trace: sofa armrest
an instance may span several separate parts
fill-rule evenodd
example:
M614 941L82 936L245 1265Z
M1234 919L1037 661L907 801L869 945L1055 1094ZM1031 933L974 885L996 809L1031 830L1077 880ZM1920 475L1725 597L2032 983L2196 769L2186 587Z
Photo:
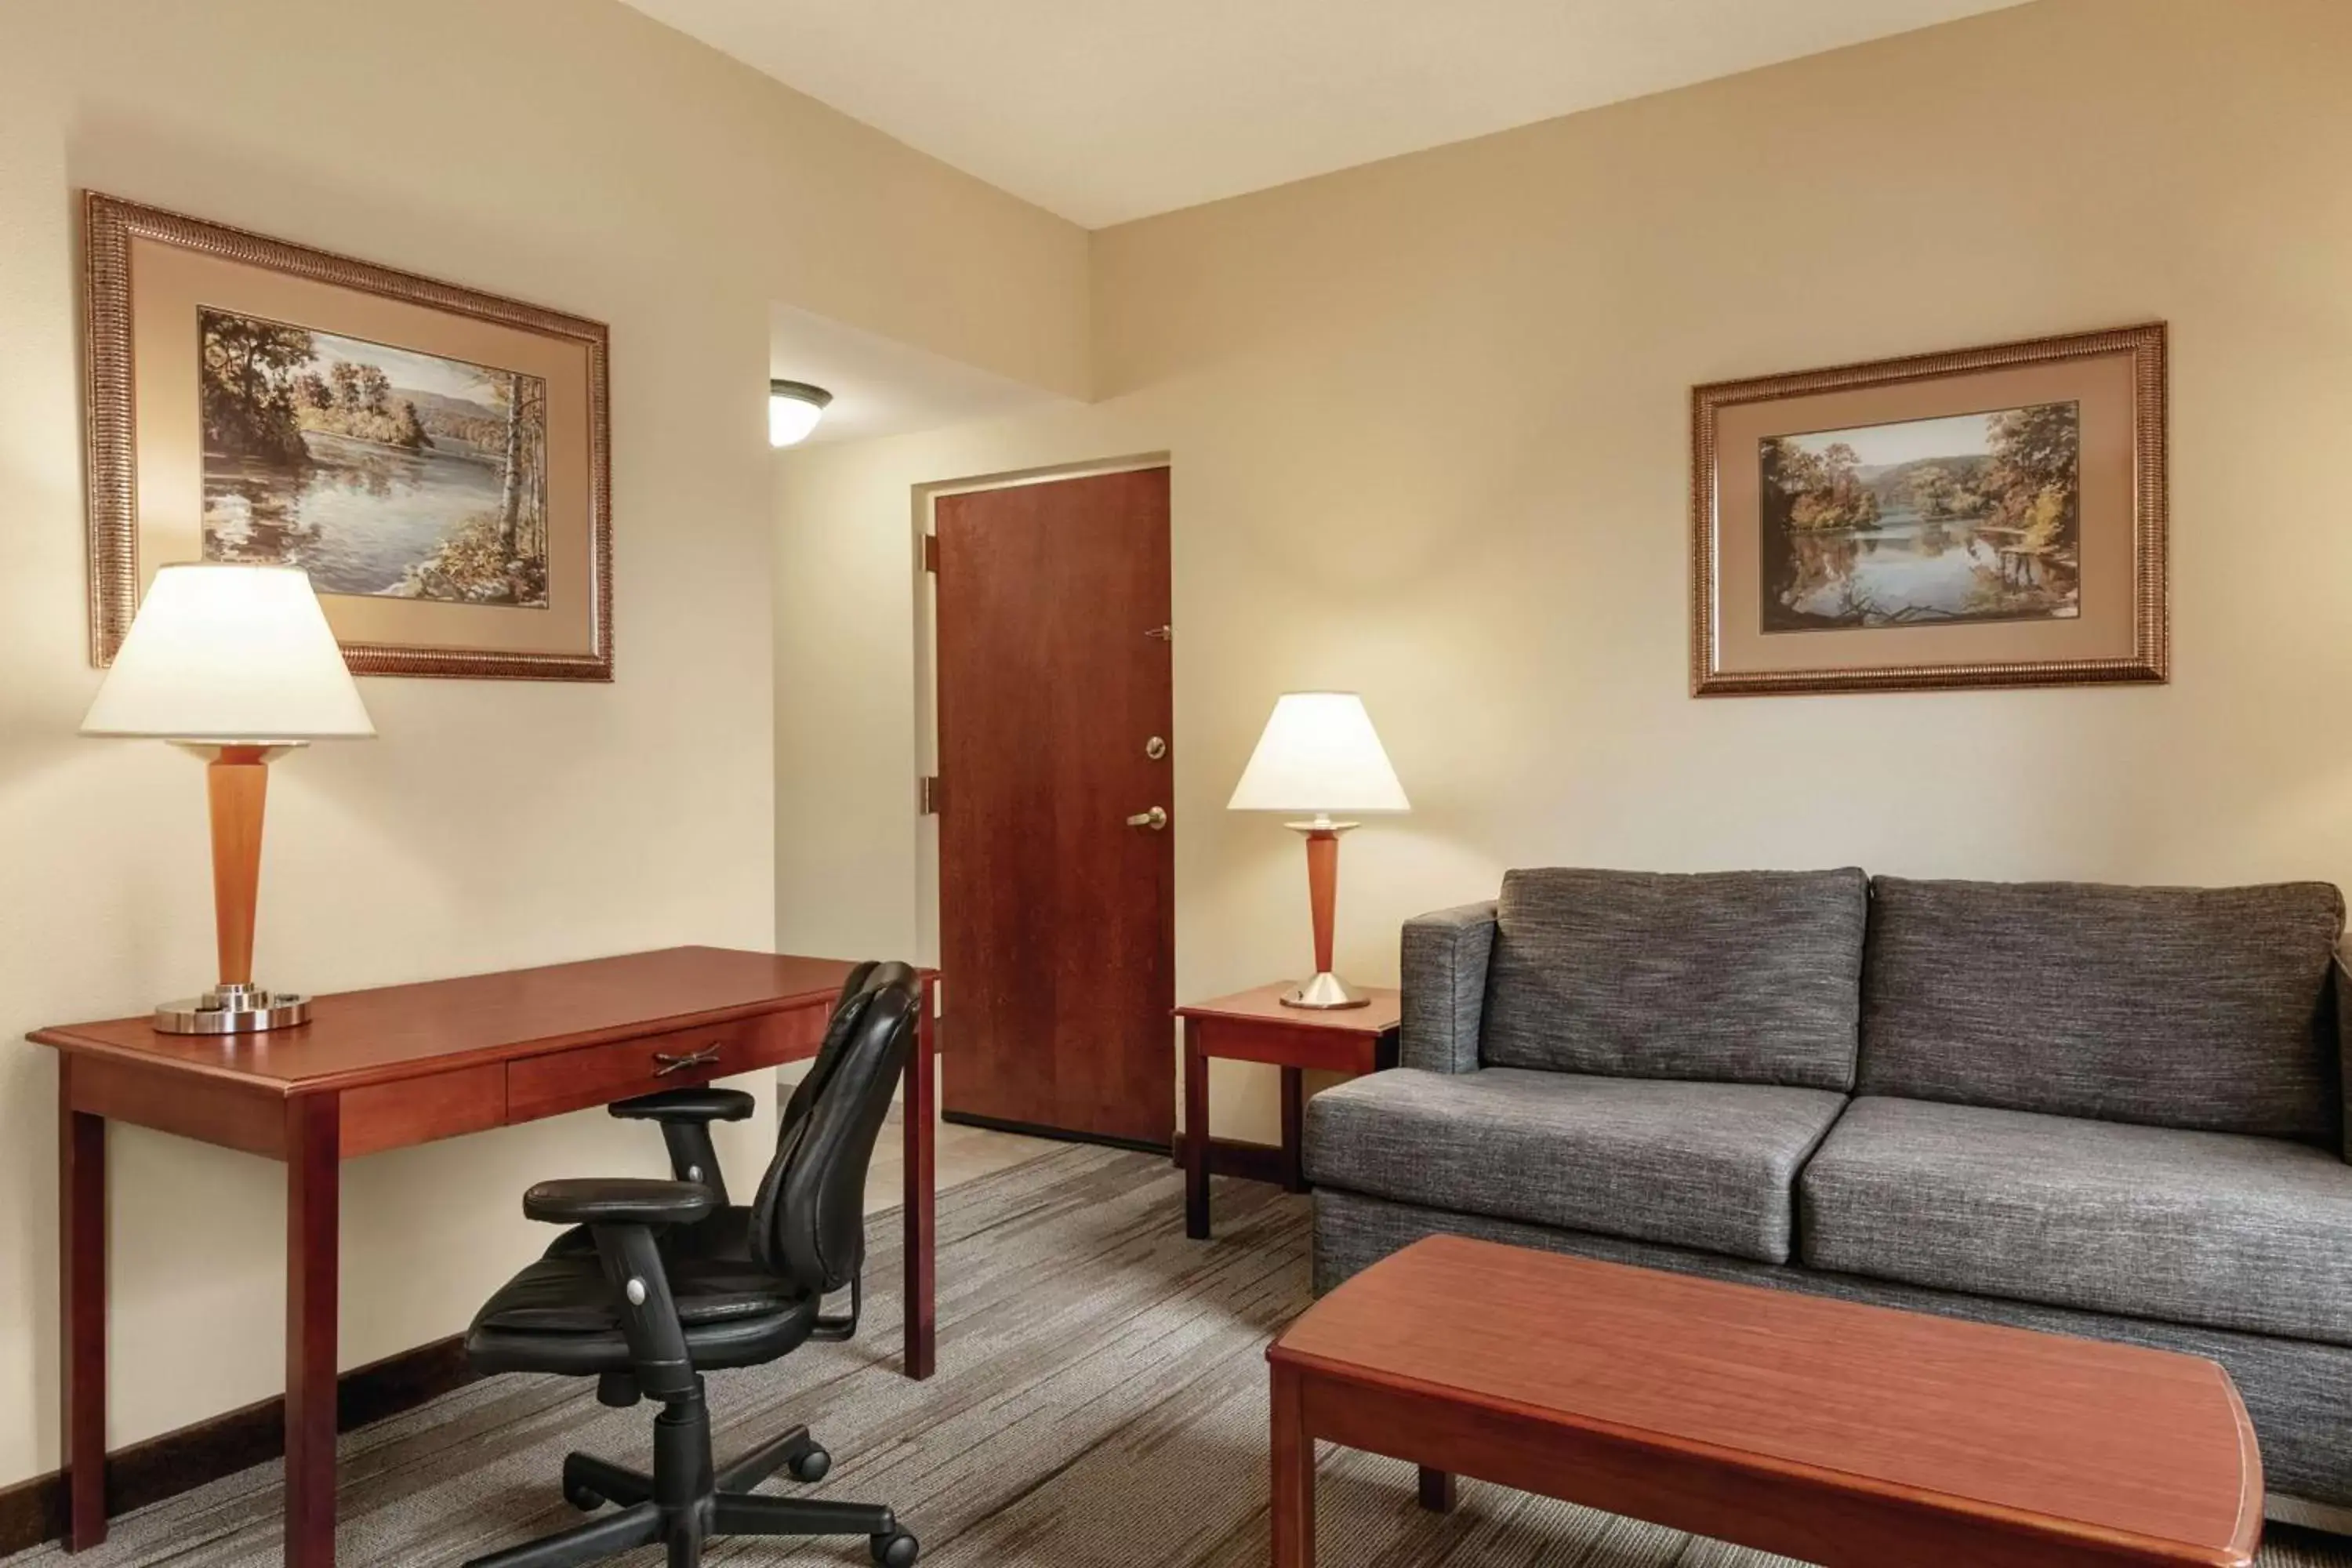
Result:
M1417 916L1403 926L1401 969L1402 995L1400 1064L1448 1074L1473 1071L1479 1066L1479 1045L1488 968L1496 926L1496 903L1489 901Z
M2339 948L2331 963L2331 991L2327 1001L2332 1014L2333 1046L2336 1056L2341 1121L2339 1131L2339 1157L2352 1163L2352 960Z

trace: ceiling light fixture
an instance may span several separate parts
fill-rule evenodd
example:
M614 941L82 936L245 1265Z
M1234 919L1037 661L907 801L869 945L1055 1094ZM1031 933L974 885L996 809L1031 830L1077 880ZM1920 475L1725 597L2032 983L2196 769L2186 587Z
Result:
M830 392L813 384L784 379L772 379L769 417L770 447L783 447L799 444L812 433L834 396Z

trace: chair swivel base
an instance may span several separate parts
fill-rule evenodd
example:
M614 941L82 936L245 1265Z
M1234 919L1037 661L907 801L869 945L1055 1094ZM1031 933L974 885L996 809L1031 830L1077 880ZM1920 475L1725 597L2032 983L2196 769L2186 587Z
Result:
M548 1537L469 1561L464 1568L572 1568L657 1543L667 1544L669 1568L698 1568L705 1541L726 1536L818 1537L866 1535L873 1561L884 1568L913 1568L920 1552L917 1537L900 1528L887 1507L752 1494L751 1489L783 1468L803 1484L822 1479L831 1458L803 1427L795 1427L724 1468L688 1495L667 1503L659 1500L663 1449L667 1412L656 1424L656 1475L643 1474L583 1453L570 1454L563 1467L563 1494L576 1508L592 1512L609 1502L621 1505L620 1510Z

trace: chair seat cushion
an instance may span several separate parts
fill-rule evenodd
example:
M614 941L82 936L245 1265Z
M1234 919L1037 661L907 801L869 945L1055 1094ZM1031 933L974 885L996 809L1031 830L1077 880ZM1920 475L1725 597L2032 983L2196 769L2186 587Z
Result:
M2124 1124L1890 1098L1857 1099L1807 1166L1801 1184L1803 1261L1818 1268L2028 1302L2352 1345L2352 1170L2329 1151L2285 1140Z
M576 1374L628 1368L630 1356L622 1330L623 1301L607 1278L588 1233L566 1231L542 1258L525 1268L485 1303L467 1335L468 1357L478 1371L547 1371ZM677 1227L662 1238L665 1268L692 1362L699 1368L734 1366L769 1359L807 1338L822 1302L751 1260L743 1245L745 1210L739 1205L697 1226Z
M592 1251L543 1258L526 1268L491 1298L476 1318L478 1323L503 1328L582 1332L618 1328L620 1300L604 1273L600 1258ZM693 1259L673 1263L668 1273L681 1323L686 1327L787 1311L801 1299L792 1286L755 1268Z
M1489 1067L1465 1075L1401 1069L1370 1075L1318 1093L1308 1104L1306 1152L1307 1173L1316 1183L1416 1205L1684 1247L1779 1264L1790 1258L1795 1173L1845 1103L1835 1091L1788 1087L1631 1079Z

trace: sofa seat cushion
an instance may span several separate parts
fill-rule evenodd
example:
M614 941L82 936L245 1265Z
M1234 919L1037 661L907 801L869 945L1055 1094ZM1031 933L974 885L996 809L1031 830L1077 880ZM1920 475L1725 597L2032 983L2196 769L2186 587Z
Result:
M2352 1345L2352 1169L2330 1151L2284 1140L2130 1125L1886 1098L1855 1100L1806 1167L1801 1184L1803 1262L1817 1268L2028 1302Z
M2343 932L2345 906L2337 889L2320 882L2210 889L1876 879L1874 884L1862 994L1860 1092L2220 1131L2312 1138L2330 1136L2337 1121L2332 1047L2324 1029L2334 951Z
M1457 1075L1402 1068L1364 1077L1318 1094L1308 1105L1305 1154L1307 1174L1317 1183L1417 1205L1695 1248L1778 1264L1790 1258L1795 1174L1845 1102L1839 1093L1801 1088L1636 1079L1495 1068Z
M1867 881L1860 869L1806 872L1760 871L1682 875L1558 868L1507 872L1498 903L1481 1021L1480 1064L1639 1078L1799 1086L1846 1091L1853 1088Z

